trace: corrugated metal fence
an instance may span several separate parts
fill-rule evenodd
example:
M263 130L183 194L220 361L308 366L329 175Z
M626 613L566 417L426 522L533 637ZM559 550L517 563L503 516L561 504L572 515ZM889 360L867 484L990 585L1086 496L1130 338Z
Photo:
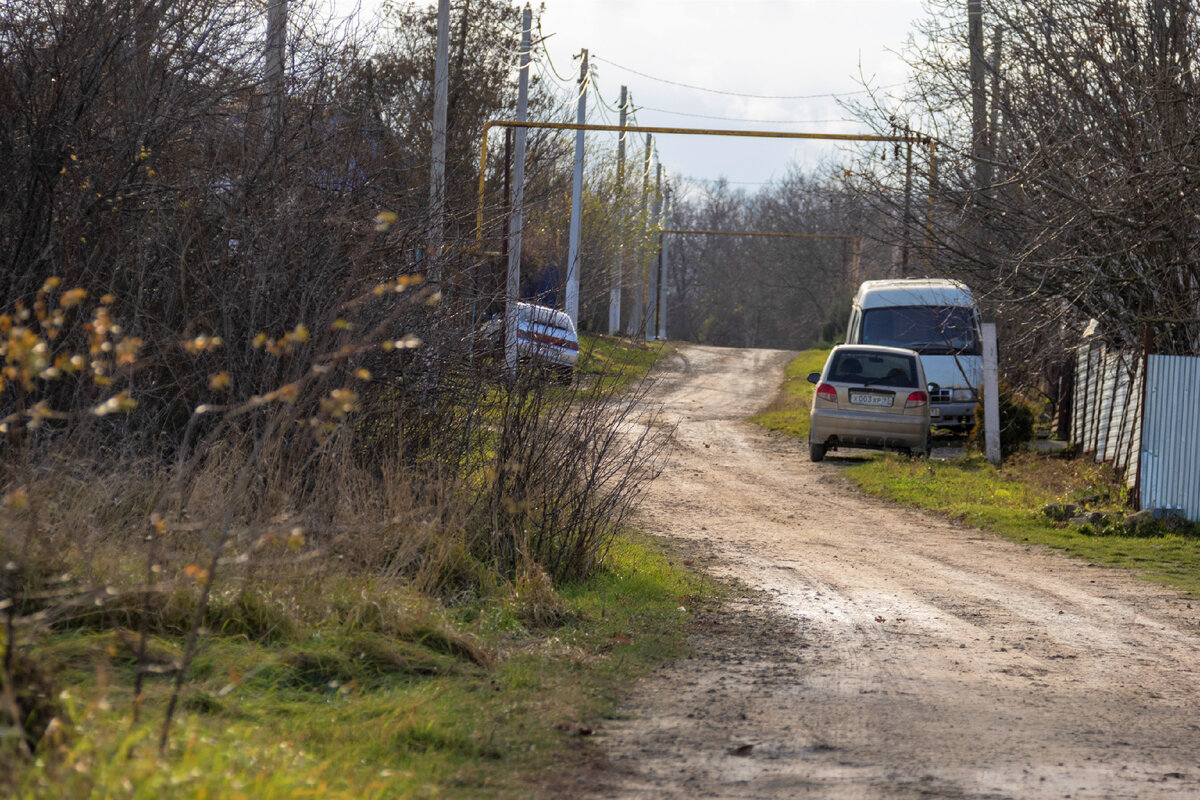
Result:
M1143 356L1139 353L1112 350L1095 340L1080 347L1076 366L1070 438L1085 452L1122 470L1127 486L1139 489L1141 508L1175 510L1193 521L1200 521L1200 358L1152 355L1143 380ZM1144 415L1142 407L1143 387L1147 401Z
M1145 426L1140 467L1142 471L1140 500L1141 508L1176 510L1192 521L1200 521L1200 395L1200 358L1191 357L1150 355L1147 373Z

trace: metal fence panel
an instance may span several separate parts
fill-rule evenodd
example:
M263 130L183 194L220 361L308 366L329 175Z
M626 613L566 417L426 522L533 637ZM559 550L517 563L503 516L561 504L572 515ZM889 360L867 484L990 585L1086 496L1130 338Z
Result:
M1169 509L1181 513L1192 521L1200 521L1200 358L1195 357L1150 355L1147 369L1145 429L1141 449L1141 507L1151 509Z
M1093 340L1080 347L1077 359L1071 435L1083 453L1092 455L1096 461L1109 462L1122 471L1126 485L1135 486L1139 465L1138 453L1141 434L1141 358L1135 354L1109 350L1102 342Z
M1131 487L1136 485L1140 471L1141 460L1140 455L1143 430L1142 388L1145 364L1143 358L1136 358L1136 369L1134 373L1130 391L1132 401L1129 405L1128 427L1129 433L1125 450L1127 462L1127 467L1125 475L1127 485Z

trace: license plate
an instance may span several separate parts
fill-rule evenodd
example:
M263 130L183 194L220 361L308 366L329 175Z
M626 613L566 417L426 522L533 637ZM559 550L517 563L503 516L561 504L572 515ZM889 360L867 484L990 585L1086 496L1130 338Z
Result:
M935 407L931 407L930 412L930 417L941 417L941 410Z
M888 394L869 392L857 392L851 391L849 397L850 403L854 405L861 405L879 407L892 407L894 400L894 395Z

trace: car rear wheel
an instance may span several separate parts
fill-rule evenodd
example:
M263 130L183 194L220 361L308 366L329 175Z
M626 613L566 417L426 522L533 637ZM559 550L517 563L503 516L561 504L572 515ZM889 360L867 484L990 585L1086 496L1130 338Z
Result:
M825 455L826 451L825 445L810 442L810 460L813 462L818 462L822 461Z

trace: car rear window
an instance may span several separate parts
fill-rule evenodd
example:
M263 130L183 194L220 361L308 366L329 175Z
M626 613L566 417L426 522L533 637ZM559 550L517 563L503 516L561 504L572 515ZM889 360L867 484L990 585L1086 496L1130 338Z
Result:
M917 386L915 357L906 355L853 350L841 350L834 354L827 378L830 382L857 383L884 386L909 387Z

